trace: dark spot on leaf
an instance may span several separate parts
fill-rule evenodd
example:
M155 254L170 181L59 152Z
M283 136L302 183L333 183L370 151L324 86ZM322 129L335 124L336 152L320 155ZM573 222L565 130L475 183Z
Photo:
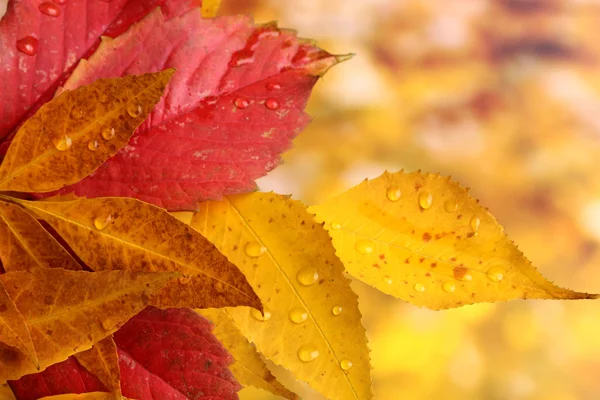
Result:
M54 298L50 296L45 296L43 300L44 304L49 305L55 304L54 303Z
M426 232L425 232L422 237L424 242L428 242L430 241L432 237L430 233Z
M429 265L431 265L431 268L436 268L437 266L437 262L433 262Z
M468 269L464 267L460 266L453 268L453 275L455 279L459 280L463 278L468 271Z

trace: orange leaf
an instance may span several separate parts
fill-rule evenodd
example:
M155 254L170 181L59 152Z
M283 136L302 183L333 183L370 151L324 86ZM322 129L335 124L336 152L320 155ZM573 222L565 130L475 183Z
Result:
M121 395L120 379L119 360L117 352L117 347L111 335L94 344L91 349L82 352L75 355L75 357L80 364L99 379L108 389L112 393Z

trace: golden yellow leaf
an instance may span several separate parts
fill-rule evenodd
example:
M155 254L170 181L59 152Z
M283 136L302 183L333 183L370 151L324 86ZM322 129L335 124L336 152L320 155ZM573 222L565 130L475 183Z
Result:
M41 225L36 219L18 205L0 200L0 259L6 272L10 271L27 270L40 267L51 268L62 268L72 270L80 270L81 266Z
M162 72L108 79L100 79L89 85L70 91L65 92L44 105L20 128L12 142L0 167L0 191L39 192L49 192L77 182L90 174L125 145L135 130L146 118L154 106L160 99L169 80L174 72L173 68Z
M196 311L211 321L214 325L213 333L219 340L236 361L229 367L236 379L242 386L246 387L250 386L262 389L279 396L293 400L299 399L299 397L284 387L271 372L261 358L254 345L250 343L237 327L234 322L224 309L205 309Z
M343 266L335 255L331 240L321 225L315 223L303 204L283 196L270 193L254 193L227 197L222 201L210 201L199 204L200 210L192 216L191 225L209 239L243 271L265 306L264 318L258 311L239 308L227 310L243 333L265 357L293 371L297 378L304 381L331 399L371 399L370 365L365 331L362 325L356 297L343 273Z
M89 392L87 393L75 394L71 393L51 396L47 396L39 399L40 400L116 400L127 399L124 397L118 396L113 393L103 392Z
M221 0L203 0L202 3L201 14L203 18L212 18L216 16L221 4Z
M117 347L111 335L96 343L89 349L83 352L76 354L75 357L80 364L99 379L110 392L119 395L121 394L119 360L117 352Z
M31 338L36 351L41 369L61 361L78 352L88 349L95 343L113 333L131 317L147 306L153 296L171 279L179 275L175 273L134 273L126 271L104 271L100 272L70 271L53 268L37 268L30 271L11 272L0 275L0 281L24 318L31 334ZM17 379L25 374L36 372L38 368L17 352L0 345L0 381Z
M16 400L16 398L10 387L7 382L3 382L5 383L0 384L0 400Z
M507 237L497 220L460 186L448 178L433 174L385 172L380 178L365 181L341 195L309 209L329 231L338 254L349 273L384 292L417 305L435 309L441 309L482 302L504 301L519 298L556 299L597 299L597 295L576 292L556 286L545 279Z
M27 208L48 222L64 239L78 256L93 270L119 269L137 271L179 271L186 277L171 282L162 290L153 303L159 307L182 307L201 308L245 305L262 309L260 301L242 273L206 239L192 228L174 218L161 208L131 198L98 198L59 202L19 202Z
M31 336L24 317L19 311L2 284L0 282L0 342L8 346L15 348L21 352L32 362L37 366L39 365L35 349L32 341ZM0 372L3 368L0 365Z

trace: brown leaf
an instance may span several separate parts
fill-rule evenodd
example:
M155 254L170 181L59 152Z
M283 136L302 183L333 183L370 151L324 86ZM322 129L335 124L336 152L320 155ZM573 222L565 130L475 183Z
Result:
M94 344L91 349L82 352L75 355L75 357L80 364L99 379L108 389L113 394L121 395L119 360L117 352L117 347L111 335Z
M47 268L61 268L71 270L80 270L81 266L41 225L36 219L18 205L0 200L0 259L6 272L11 271L27 270L40 267Z
M169 69L161 72L113 79L100 79L93 83L75 90L65 92L45 105L19 129L8 150L4 161L0 167L0 191L39 192L49 192L77 182L90 174L125 145L135 130L145 119L160 98L174 70Z

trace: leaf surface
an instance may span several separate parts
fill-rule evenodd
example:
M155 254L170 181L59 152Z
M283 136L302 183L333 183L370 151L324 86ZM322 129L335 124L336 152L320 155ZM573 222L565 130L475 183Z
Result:
M119 400L123 397L116 397L114 393L100 392L87 392L89 393L73 394L64 394L44 397L39 400Z
M3 382L5 383L0 384L0 399L5 400L17 400L15 397L13 392L7 382Z
M161 96L174 70L170 69L162 72L137 76L127 76L120 79L102 79L72 91L65 92L40 108L40 110L21 127L14 138L0 167L0 190L28 192L49 192L77 182L91 173L125 145L135 130L146 117Z
M225 310L220 309L195 310L214 324L213 333L235 360L229 367L238 382L240 382L244 387L251 386L265 390L278 396L293 400L299 399L299 397L284 387L271 372L261 358L254 345L248 341Z
M39 365L35 348L32 341L31 336L24 317L19 311L2 284L0 284L0 342L5 345L15 348L21 352L35 365ZM5 368L5 366L0 366L0 375Z
M581 293L558 287L545 279L508 238L498 221L459 185L448 178L437 175L418 173L386 173L376 179L368 180L323 204L308 208L329 231L338 254L349 273L384 292L417 305L435 309L444 309L473 303L503 301L520 298L547 299L589 299L599 297L593 294Z
M71 270L80 270L81 266L57 241L52 235L48 233L36 219L18 205L0 200L0 260L5 271L29 270L35 268L61 268Z
M331 399L371 399L370 364L366 338L356 297L352 290L326 231L316 223L303 205L286 197L270 193L229 196L222 202L209 201L200 204L200 211L192 216L191 225L209 239L233 262L244 272L265 306L265 315L246 309L231 309L227 311L242 332L266 358L292 371L298 379L308 382L311 386Z
M45 368L78 352L89 348L95 343L116 331L119 327L148 304L152 296L157 292L171 279L178 275L174 273L134 273L126 271L104 271L100 272L70 271L52 268L39 268L29 271L10 272L0 275L0 281L26 321L41 368ZM0 380L15 379L38 370L32 363L9 349L0 348Z
M79 353L74 356L82 366L98 378L111 393L121 396L119 362L116 345L111 335L94 344L89 350Z
M150 307L134 317L114 335L119 351L123 395L140 400L213 398L218 399L237 399L237 391L241 388L227 368L233 359L211 333L211 323L190 309L175 309L161 310Z
M59 202L21 202L24 206L41 217L52 226L86 264L94 270L118 269L136 271L179 271L186 277L169 282L152 304L162 307L189 307L200 308L244 305L262 309L260 301L242 273L206 239L196 231L159 208L135 199L119 198L98 198Z

